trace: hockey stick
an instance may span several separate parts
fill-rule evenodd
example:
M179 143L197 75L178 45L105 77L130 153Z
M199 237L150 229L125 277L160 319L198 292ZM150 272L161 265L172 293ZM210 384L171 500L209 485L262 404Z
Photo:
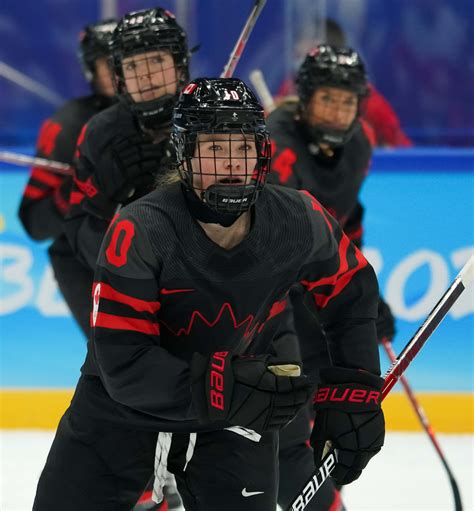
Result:
M66 164L61 162L38 157L34 157L7 151L0 151L0 162L9 163L21 166L34 166L61 175L68 176L72 176L74 172L73 168Z
M459 489L453 474L450 469L446 459L436 438L435 433L421 405L416 398L405 376L401 375L400 377L400 381L415 412L423 428L426 432L438 455L446 471L449 478L453 494L455 507L455 511L462 511L462 503ZM392 364L396 362L396 356L390 342L384 337L381 342Z
M404 348L384 377L385 381L382 390L382 400L385 398L426 342L459 297L474 278L474 256L471 256L454 280L450 287L444 294L426 318L424 322ZM290 504L286 511L303 511L331 473L337 462L337 451L331 448L328 454L323 457L320 465L295 498Z
M254 88L263 106L266 113L270 114L276 107L274 100L264 78L262 71L259 69L255 69L250 73L249 77L250 81Z
M256 0L254 7L253 7L238 39L230 55L229 59L220 76L222 78L228 78L232 77L235 69L246 45L254 26L267 0Z

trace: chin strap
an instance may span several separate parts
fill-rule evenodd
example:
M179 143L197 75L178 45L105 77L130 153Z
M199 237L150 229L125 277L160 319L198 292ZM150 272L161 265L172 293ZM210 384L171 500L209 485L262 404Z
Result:
M238 219L240 215L220 213L212 209L196 195L194 191L190 189L184 182L182 185L183 193L189 210L193 218L204 223L216 223L229 228Z

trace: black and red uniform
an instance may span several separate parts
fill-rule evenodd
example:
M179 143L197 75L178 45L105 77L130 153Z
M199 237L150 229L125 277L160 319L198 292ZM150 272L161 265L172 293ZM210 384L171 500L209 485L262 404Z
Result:
M323 205L338 221L351 241L360 247L362 242L363 228L362 224L363 208L359 200L360 189L368 173L372 151L371 131L360 123L347 143L334 149L334 156L330 158L324 155L309 137L304 125L296 120L297 103L287 103L275 110L266 120L272 139L272 172L269 176L269 181L293 188L307 190L319 200ZM280 504L285 507L294 495L295 488L302 486L306 480L297 469L303 465L308 472L315 465L309 447L303 458L301 454L311 431L310 416L303 413L282 432L280 440ZM290 293L295 326L306 374L317 375L318 369L331 364L325 337L316 315L312 313L311 300L300 287L295 287ZM340 495L328 481L318 494L319 499L311 502L307 509L322 510L339 510Z
M376 277L370 265L317 200L308 193L267 185L252 209L252 226L247 236L235 247L227 251L210 240L191 214L181 182L158 189L121 210L108 231L100 253L95 277L92 319L94 334L73 401L61 422L38 487L34 511L55 511L55 502L47 488L55 487L64 496L69 510L127 510L134 504L148 479L155 455L175 474L186 510L228 510L274 511L277 497L277 439L274 432L255 436L247 430L217 429L220 424L198 424L190 390L190 362L193 354L227 350L254 355L271 352L273 339L277 336L290 287L297 283L307 291L329 338L328 345L333 363L340 367L363 369L378 375L380 371L375 326L378 291Z
M19 211L19 217L27 233L35 240L54 239L48 251L56 280L67 304L84 333L88 336L89 328L90 286L94 272L76 260L64 234L64 218L69 209L69 193L72 179L33 166L27 185L24 191ZM94 94L69 101L42 125L37 143L36 156L54 160L73 165L76 142L83 126L94 115L112 104L112 100L100 95Z
M138 120L129 107L124 102L119 102L93 117L85 127L78 141L76 155L76 172L70 196L70 209L66 219L65 228L67 237L76 256L81 263L93 271L104 235L115 212L118 208L148 193L154 180L150 178L146 186L138 183L132 187L133 179L129 180L131 195L122 202L115 201L104 189L113 187L118 175L122 172L116 168L119 156L115 154L115 145L128 141L144 140L148 137L141 127ZM158 156L169 157L168 136L162 134L160 143L148 145L156 147L152 156L157 160L153 171L158 175L159 167Z

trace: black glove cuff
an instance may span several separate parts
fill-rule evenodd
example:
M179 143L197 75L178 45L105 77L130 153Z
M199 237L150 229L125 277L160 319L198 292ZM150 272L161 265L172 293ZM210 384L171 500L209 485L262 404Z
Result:
M358 383L380 390L384 383L384 379L377 375L361 369L357 369L338 367L330 367L320 369L320 378L323 383L334 384L349 382L357 384Z

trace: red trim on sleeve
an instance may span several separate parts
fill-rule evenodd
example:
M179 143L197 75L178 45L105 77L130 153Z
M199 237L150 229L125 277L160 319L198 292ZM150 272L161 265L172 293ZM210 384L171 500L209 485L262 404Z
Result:
M368 264L361 252L354 245L354 251L357 261L357 265L353 268L349 270L347 255L347 249L351 246L349 238L344 234L338 247L339 251L340 265L338 271L333 275L313 282L304 280L300 282L308 291L312 292L315 288L326 285L333 285L333 291L328 295L313 293L317 305L321 308L326 307L330 300L340 294L349 283L354 275Z
M103 328L138 332L149 335L154 335L158 336L160 333L159 324L149 320L118 316L101 312L98 312L94 324L92 320L92 312L91 315L91 326Z
M301 189L303 190L299 190L299 192L309 197L310 198L313 210L320 212L322 215L331 232L333 232L333 228L331 224L328 219L324 209L320 203L318 201L311 193L306 190Z
M125 294L118 291L108 284L101 282L100 285L100 299L104 298L108 300L113 301L127 305L139 312L143 312L156 313L161 307L161 303L157 301L148 301L136 298ZM94 282L92 289L95 290L98 283Z
M27 185L24 191L23 195L27 198L37 200L42 199L48 196L49 195L51 195L52 191L50 190L46 190L40 189L32 185Z
M62 182L63 178L45 170L37 167L32 167L31 178L39 181L44 184L54 188L58 187Z

